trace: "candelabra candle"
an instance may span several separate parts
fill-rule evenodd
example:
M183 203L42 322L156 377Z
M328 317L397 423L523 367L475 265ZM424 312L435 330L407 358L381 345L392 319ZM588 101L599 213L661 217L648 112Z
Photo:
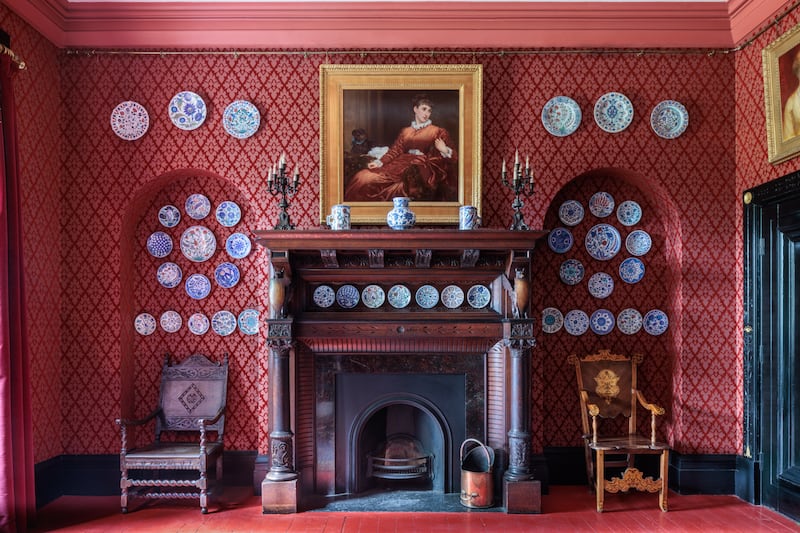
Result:
M291 230L295 229L295 225L291 223L288 211L289 204L288 197L294 195L298 189L300 180L299 171L296 167L293 178L286 173L286 162L285 155L282 153L277 166L273 165L267 180L268 190L270 194L277 195L281 197L279 204L280 211L278 217L278 221L274 227L277 230Z
M534 180L533 173L529 163L529 157L526 156L524 169L521 167L518 150L515 154L515 160L513 168L513 176L509 182L507 175L505 158L503 159L501 171L501 180L503 185L513 191L515 196L512 206L514 213L512 223L510 227L511 230L528 230L529 228L524 221L524 217L521 210L524 204L520 197L521 195L530 196L534 193Z

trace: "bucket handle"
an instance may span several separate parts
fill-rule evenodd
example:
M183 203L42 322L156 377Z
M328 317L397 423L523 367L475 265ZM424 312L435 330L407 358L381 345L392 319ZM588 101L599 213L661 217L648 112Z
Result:
M466 444L471 442L476 444L482 448L487 457L487 464L490 472L492 468L494 461L494 453L489 451L489 450L483 443L476 439L472 438L467 438L464 442L463 440L460 450L460 464L461 462L463 465L465 449Z

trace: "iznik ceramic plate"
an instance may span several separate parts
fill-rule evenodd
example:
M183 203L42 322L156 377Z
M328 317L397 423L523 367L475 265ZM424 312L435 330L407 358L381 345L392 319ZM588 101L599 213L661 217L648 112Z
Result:
M611 133L617 133L622 131L628 127L632 122L634 111L631 101L623 94L616 92L609 92L600 97L597 101L594 108L594 119L598 126L604 131Z
M174 333L180 330L182 323L182 319L179 313L173 310L168 310L163 313L160 318L160 324L162 328L165 331L169 333Z
M313 296L313 300L315 304L319 307L324 308L328 308L334 303L335 299L335 292L330 286L326 285L319 285L314 291Z
M145 108L140 104L134 101L124 101L116 106L112 111L110 118L110 122L112 130L117 136L125 140L132 141L140 138L145 134L149 127L149 115Z
M233 233L226 239L226 250L231 257L235 259L242 259L248 256L251 250L252 244L248 237L241 233Z
M206 118L207 110L205 103L201 97L195 93L190 91L183 91L174 96L169 105L168 110L170 118L174 125L183 130L193 130L199 127L203 123Z
M645 273L645 265L641 260L635 257L631 257L623 260L619 267L619 277L625 282L631 284L638 283L643 277Z
M578 259L568 259L561 264L559 272L560 278L562 282L568 285L576 285L582 281L585 272L583 264Z
M171 228L175 226L179 223L181 217L180 212L177 207L170 205L165 205L159 210L158 217L160 223L167 228Z
M572 247L574 240L572 233L567 228L559 227L551 230L548 236L548 245L555 253L565 253Z
M572 99L566 96L556 96L547 102L543 108L541 119L545 128L550 134L560 137L567 136L576 131L580 124L582 118L582 114L579 105Z
M592 195L589 201L589 211L595 216L599 218L603 218L609 215L613 212L615 204L613 196L606 192L601 191Z
M354 308L359 303L360 297L359 291L355 286L348 284L339 287L336 292L336 302L342 307L347 309Z
M617 327L623 334L630 335L637 333L641 329L643 322L642 316L637 309L630 308L625 308L617 315Z
M635 230L630 233L626 239L626 248L628 252L635 256L641 256L646 254L650 249L652 244L652 240L649 234L643 230Z
M208 331L210 323L208 317L203 314L198 312L191 315L188 320L188 327L191 333L198 335L203 335Z
M214 332L221 336L228 336L235 331L237 324L237 317L231 312L226 310L222 310L215 313L212 317L211 322L211 326Z
M585 333L589 327L589 318L587 314L581 310L570 310L564 318L564 328L570 335L579 336Z
M157 278L159 283L166 288L175 288L180 282L182 278L182 270L176 263L170 262L165 262L158 267L157 274Z
M642 214L642 210L639 204L634 201L628 200L622 202L617 208L617 219L625 226L632 226L636 224L641 220Z
M216 238L211 230L203 226L191 226L185 230L180 239L180 245L181 251L186 258L194 262L203 262L211 258L214 254L216 250Z
M687 110L681 103L671 100L665 100L656 105L651 113L650 121L653 131L660 137L667 139L673 139L678 137L685 131L688 126L689 119Z
M362 290L361 298L363 302L368 308L373 309L379 308L385 301L385 294L382 288L377 285L373 284L366 287Z
M259 312L254 309L245 309L238 315L238 324L240 331L245 334L250 335L256 335L259 330Z
M199 300L206 298L210 294L211 288L211 284L208 278L204 274L195 273L188 277L185 283L185 288L187 295L194 299Z
M463 290L459 287L455 285L449 285L442 290L441 295L442 302L448 309L455 309L459 307L463 304L465 297Z
M546 333L554 333L560 330L564 323L564 318L561 312L557 308L549 307L543 310L542 315L542 330Z
M234 227L241 219L241 209L235 202L229 201L223 201L218 206L215 212L215 217L220 224L226 227Z
M654 309L645 314L643 321L643 328L648 334L656 336L664 333L668 327L668 317L662 310Z
M136 331L141 335L145 336L150 335L155 331L156 327L156 320L151 314L147 313L140 313L135 319L134 324Z
M173 250L173 243L171 237L162 231L156 231L148 237L146 245L148 252L153 256L157 258L162 258L167 256Z
M595 259L600 260L608 260L614 257L620 251L621 245L621 237L617 229L608 224L598 224L591 228L587 233L585 240L585 246L590 255Z
M214 274L215 279L218 285L223 288L233 288L240 280L240 272L237 266L229 262L224 262L216 267Z
M411 292L406 286L398 284L391 287L387 294L387 298L391 306L398 309L404 308L409 305L411 298Z
M439 294L436 288L430 285L423 285L416 290L415 297L416 302L419 306L425 309L430 309L436 306L439 300Z
M485 307L489 304L491 297L490 289L483 285L474 285L467 291L467 300L470 306L477 309Z
M190 194L185 203L185 211L190 217L196 220L201 220L210 214L211 206L210 200L205 195L198 193Z
M583 220L584 216L584 209L580 202L573 200L567 200L559 207L559 218L561 222L568 226L575 226Z
M248 101L244 100L237 100L228 105L224 111L222 120L225 131L232 136L238 139L245 139L253 135L259 128L261 116L255 105Z
M600 309L592 313L590 320L590 326L593 332L599 335L605 335L609 333L613 330L615 323L615 316L608 310L604 309Z
M603 299L611 295L614 288L614 280L609 274L602 272L598 272L591 276L588 282L588 289L590 294L596 298Z

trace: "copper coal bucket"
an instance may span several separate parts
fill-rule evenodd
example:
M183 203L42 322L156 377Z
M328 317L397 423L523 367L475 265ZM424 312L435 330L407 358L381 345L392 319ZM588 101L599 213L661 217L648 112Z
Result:
M473 508L486 508L493 506L493 476L492 471L494 460L494 450L486 446L476 439L469 438L462 443L460 451L461 467L461 495L460 500L462 505ZM465 454L468 444L472 446Z

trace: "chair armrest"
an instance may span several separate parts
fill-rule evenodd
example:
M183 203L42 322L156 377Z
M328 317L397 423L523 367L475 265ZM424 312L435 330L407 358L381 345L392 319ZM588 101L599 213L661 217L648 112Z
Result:
M141 419L131 419L119 418L115 420L115 423L123 427L128 426L140 426L145 424L161 413L161 407L155 409L145 417Z
M592 443L597 445L597 417L599 414L599 407L595 404L588 404L587 407L589 415L592 417Z
M225 409L225 406L222 406L213 418L207 419L203 419L199 420L198 424L199 424L202 430L205 426L209 426L215 424L221 417L224 413Z
M636 389L634 389L636 397L641 405L651 413L651 446L655 446L656 440L656 416L664 415L665 411L664 408L647 402L641 392Z

